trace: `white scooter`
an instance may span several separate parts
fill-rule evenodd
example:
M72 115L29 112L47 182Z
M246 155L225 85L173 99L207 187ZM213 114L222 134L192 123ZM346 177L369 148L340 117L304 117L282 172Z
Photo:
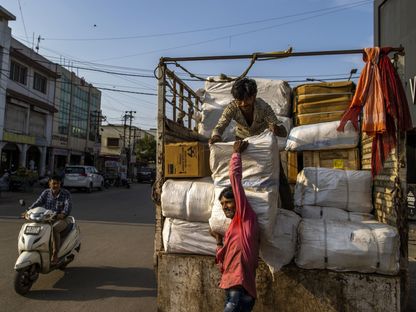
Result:
M58 254L58 261L56 265L51 266L51 254L52 250L51 245L53 237L52 227L55 221L56 213L41 207L37 207L27 211L24 216L28 222L24 223L20 231L18 239L18 249L19 255L14 268L16 270L14 282L15 291L19 294L24 295L28 292L33 284L37 279L40 273L46 274L56 269L64 270L69 263L73 261L76 253L80 252L80 231L78 226L72 216L68 216L69 225L61 234L61 245ZM20 200L21 207L25 205L24 201Z

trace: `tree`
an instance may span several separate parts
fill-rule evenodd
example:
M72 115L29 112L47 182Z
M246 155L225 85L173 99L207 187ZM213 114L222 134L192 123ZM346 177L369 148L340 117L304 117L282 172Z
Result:
M156 158L156 143L155 139L151 136L146 136L143 138L138 140L136 146L135 153L136 151L136 161L142 163L144 163L155 162Z

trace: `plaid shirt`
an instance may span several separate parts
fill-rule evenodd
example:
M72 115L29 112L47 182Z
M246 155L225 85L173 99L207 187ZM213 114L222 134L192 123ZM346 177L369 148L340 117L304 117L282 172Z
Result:
M67 216L70 214L72 207L70 192L65 189L60 189L60 191L56 197L53 194L51 189L45 189L39 197L28 209L31 209L35 207L42 207L46 209L51 210L58 213L62 213Z
M271 124L279 125L280 123L270 105L260 98L256 98L254 105L253 118L253 123L249 126L243 114L239 108L235 100L229 103L225 108L217 124L212 133L212 136L217 135L221 136L226 128L233 119L235 120L237 124L235 132L236 137L244 138L262 133L264 130L268 129Z

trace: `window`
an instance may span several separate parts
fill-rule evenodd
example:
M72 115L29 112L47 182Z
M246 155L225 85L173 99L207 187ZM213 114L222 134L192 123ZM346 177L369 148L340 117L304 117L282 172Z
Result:
M12 61L11 63L10 70L10 79L12 80L20 83L26 85L27 81L27 67L24 66L16 62Z
M35 72L34 75L33 85L33 89L34 89L43 93L46 94L47 79L46 77Z
M60 93L59 100L58 115L57 113L58 123L58 132L61 134L67 135L69 130L70 107L71 105L71 81L69 77L62 73L61 80L59 84Z
M8 103L6 107L5 122L5 128L10 131L18 133L26 133L27 117L27 108L26 108Z
M41 137L45 137L46 127L46 115L32 110L30 113L29 126L29 133L36 136Z
M120 139L118 138L109 138L111 137L107 138L107 147L119 147L120 141Z

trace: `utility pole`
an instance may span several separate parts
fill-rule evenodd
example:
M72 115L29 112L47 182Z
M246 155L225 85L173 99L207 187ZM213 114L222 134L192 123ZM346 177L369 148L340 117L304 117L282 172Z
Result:
M125 111L124 120L124 137L123 142L124 140L124 151L126 152L127 168L127 175L130 176L130 169L131 151L132 153L131 144L131 135L132 125L132 121L134 117L133 114L136 114L136 111ZM126 133L127 119L129 119L129 131L128 146L127 148L125 147L126 143Z

